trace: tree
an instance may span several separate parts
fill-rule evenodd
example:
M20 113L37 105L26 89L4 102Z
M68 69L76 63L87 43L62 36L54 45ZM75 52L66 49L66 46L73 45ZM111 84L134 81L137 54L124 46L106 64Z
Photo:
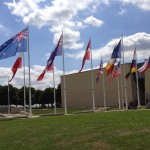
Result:
M61 107L61 84L62 83L58 84L58 86L56 90L56 101L57 107Z
M4 105L8 105L8 86L1 86L0 89L0 93L1 99L0 97L0 102L2 106Z
M35 104L40 104L40 97L43 92L42 90L36 90L35 93L34 97L35 99Z
M18 88L14 87L10 84L9 87L9 94L10 100L10 104L14 104L17 105L17 104L21 105L21 102L18 95Z
M46 88L42 93L40 96L40 100L39 98L41 104L44 106L45 104L49 104L49 103L53 106L54 101L53 90L53 89L49 87L50 88Z

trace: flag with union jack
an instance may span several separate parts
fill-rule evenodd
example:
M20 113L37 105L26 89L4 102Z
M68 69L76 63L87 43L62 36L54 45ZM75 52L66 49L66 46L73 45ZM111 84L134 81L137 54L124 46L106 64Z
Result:
M26 27L26 28L11 38L7 41L3 43L0 47L0 59L3 59L11 57L16 55L17 52L27 52L27 47L28 31L28 27Z
M37 81L41 81L43 79L46 72L49 71L53 70L54 68L53 61L54 63L55 56L61 56L62 55L62 51L63 37L63 33L60 37L58 42L54 50L53 52L52 50L52 52L48 60L47 59L47 64L45 68L38 78Z

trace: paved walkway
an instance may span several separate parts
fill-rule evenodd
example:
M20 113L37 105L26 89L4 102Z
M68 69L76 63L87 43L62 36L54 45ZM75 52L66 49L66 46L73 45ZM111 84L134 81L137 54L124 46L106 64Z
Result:
M0 120L8 120L20 118L28 118L28 115L16 114L1 114L0 112Z

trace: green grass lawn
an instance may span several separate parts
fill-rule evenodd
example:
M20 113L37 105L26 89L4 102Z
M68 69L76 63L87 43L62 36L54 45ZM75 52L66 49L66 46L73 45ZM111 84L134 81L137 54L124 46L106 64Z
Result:
M51 116L35 118L0 121L0 150L150 150L150 111L133 110L125 112L121 111L115 112L87 113L87 114L59 116Z

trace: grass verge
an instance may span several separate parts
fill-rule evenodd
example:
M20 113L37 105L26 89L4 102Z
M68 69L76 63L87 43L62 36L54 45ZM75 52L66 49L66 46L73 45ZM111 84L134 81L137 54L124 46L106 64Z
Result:
M92 113L76 115L54 116L43 117L26 119L21 119L5 121L0 121L0 138L1 136L0 145L0 150L14 150L18 149L25 150L83 150L127 150L150 149L150 144L149 140L150 136L150 111L138 110L133 111L125 111L110 112Z

